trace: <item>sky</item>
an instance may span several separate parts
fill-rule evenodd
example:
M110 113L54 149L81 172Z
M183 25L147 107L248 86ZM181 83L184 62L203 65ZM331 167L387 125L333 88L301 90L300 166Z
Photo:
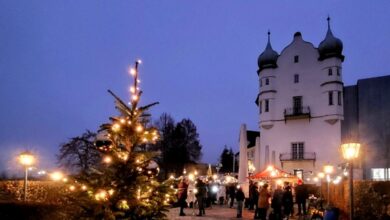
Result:
M108 121L108 117L116 114L113 99L107 92L109 88L126 101L131 80L127 70L139 57L144 61L140 69L141 88L144 92L142 104L157 101L161 103L150 111L156 120L163 112L169 113L178 121L189 117L197 126L203 148L203 162L215 164L225 144L238 152L238 140L240 124L246 123L249 130L258 130L258 109L254 102L258 93L257 58L266 46L267 32L270 28L272 47L279 52L291 42L295 31L301 31L303 39L317 46L324 39L327 28L326 17L330 14L332 31L344 44L343 78L345 85L353 85L359 79L390 74L390 1L385 0L369 1L314 1L310 0L294 1L260 1L256 0L240 1L227 0L167 1L104 1L100 0L68 1L47 0L27 1L0 1L0 169L11 171L16 167L15 158L18 153L27 149L39 156L39 167L52 168L56 166L55 159L60 144L88 129L96 131L99 125Z

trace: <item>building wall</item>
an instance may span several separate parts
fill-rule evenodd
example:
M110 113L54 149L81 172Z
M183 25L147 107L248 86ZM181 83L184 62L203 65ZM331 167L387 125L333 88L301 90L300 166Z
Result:
M353 138L352 140L358 140L362 146L361 158L360 159L363 166L363 178L368 179L373 178L372 173L372 168L388 169L382 171L386 173L385 177L389 180L390 156L390 122L389 118L390 114L390 76L383 76L385 77L380 77L358 80L357 85L355 86L350 86L345 88L345 95L344 99L346 100L345 110L348 115L345 119L342 126L342 132L343 142L351 141L351 134Z

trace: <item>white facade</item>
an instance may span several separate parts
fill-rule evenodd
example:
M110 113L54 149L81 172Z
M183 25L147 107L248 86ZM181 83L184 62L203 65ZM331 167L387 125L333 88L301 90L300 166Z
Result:
M341 120L343 120L343 100L342 63L344 58L342 54L342 42L333 36L328 25L328 32L324 40L318 48L302 39L302 35L298 32L294 35L293 40L279 55L272 48L269 40L266 49L260 56L258 61L259 67L259 93L257 99L259 110L260 145L255 148L255 157L261 159L256 161L255 166L262 170L268 165L272 164L288 172L302 175L321 170L325 163L339 164L342 160L339 148L341 141ZM275 155L276 159L272 160L270 154Z
M260 145L265 149L267 145L271 151L275 151L283 161L278 160L275 165L293 173L295 169L301 169L305 172L321 169L323 164L328 162L334 164L341 161L340 154L338 150L341 142L341 127L340 122L343 118L342 99L340 105L338 101L339 92L341 97L343 88L341 69L342 60L335 57L320 61L318 49L310 43L304 41L298 32L294 37L293 42L283 50L277 60L277 67L264 69L258 72L261 85L258 99L261 110L259 123L261 132ZM303 157L293 155L292 143L303 143ZM294 97L301 97L302 109L298 106L294 107ZM329 92L332 92L333 103L329 103ZM268 99L268 113L265 108ZM260 164L263 169L268 164ZM329 69L332 69L332 75L329 75ZM267 152L260 152L262 156ZM268 78L268 85L265 83Z

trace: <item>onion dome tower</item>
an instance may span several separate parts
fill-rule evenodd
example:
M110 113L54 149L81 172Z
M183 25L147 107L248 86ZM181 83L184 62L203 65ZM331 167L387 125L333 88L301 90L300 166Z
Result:
M276 64L279 54L275 51L272 48L270 41L270 31L268 31L268 41L265 50L262 52L258 58L258 64L259 70L257 71L258 73L262 70L268 68L276 68L277 66L277 64Z
M334 36L331 30L330 25L330 18L329 15L327 19L328 23L328 28L326 36L324 40L319 44L318 49L320 55L319 60L321 61L325 59L333 57L337 57L341 59L341 61L344 61L344 56L342 55L343 45L342 41Z

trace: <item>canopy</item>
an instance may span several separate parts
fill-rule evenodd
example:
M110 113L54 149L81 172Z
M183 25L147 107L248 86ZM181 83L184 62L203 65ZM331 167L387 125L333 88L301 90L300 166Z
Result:
M299 179L297 177L286 172L278 168L271 166L269 166L264 170L248 177L249 179L254 180L266 180L285 179L295 180Z

